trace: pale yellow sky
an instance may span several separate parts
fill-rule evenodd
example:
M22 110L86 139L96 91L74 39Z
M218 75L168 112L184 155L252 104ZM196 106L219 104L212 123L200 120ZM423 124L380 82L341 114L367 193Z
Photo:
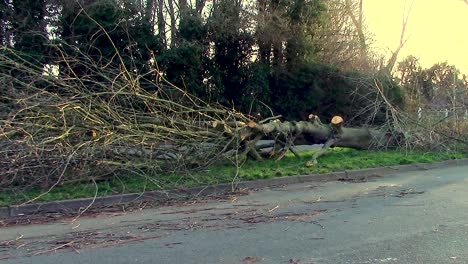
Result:
M461 0L415 0L414 4L407 27L406 34L409 38L404 47L400 52L399 61L405 56L412 55L419 57L423 67L431 67L434 63L446 61L456 66L464 73L468 73L468 5ZM363 5L364 11L369 29L374 33L379 46L385 51L388 56L398 45L400 36L403 12L405 4L405 0L364 0ZM412 0L406 0L407 8L408 9Z

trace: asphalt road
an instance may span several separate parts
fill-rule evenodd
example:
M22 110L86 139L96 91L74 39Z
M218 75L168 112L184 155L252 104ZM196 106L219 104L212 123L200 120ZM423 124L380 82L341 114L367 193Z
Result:
M336 182L284 186L255 191L247 195L233 197L223 200L189 202L183 205L147 209L129 213L105 214L92 218L81 218L74 222L66 221L50 224L9 227L0 229L0 263L97 263L101 264L136 263L261 263L331 264L344 263L468 263L468 166L456 167L390 175L373 181L360 183Z

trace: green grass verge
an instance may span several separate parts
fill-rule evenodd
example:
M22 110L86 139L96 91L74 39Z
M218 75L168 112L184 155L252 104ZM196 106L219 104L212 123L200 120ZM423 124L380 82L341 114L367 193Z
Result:
M94 197L96 190L98 196L166 189L225 183L240 180L254 180L285 176L300 175L346 170L369 168L383 166L417 163L427 163L450 159L468 158L468 154L456 153L403 152L399 151L366 151L343 148L335 148L319 159L319 165L312 167L304 167L305 162L311 158L315 151L304 151L300 153L301 159L296 158L292 154L288 154L280 161L267 160L263 161L246 161L238 170L232 162L224 162L213 166L207 170L188 175L181 175L173 174L131 177L115 177L111 180L94 183L57 186L48 193L40 197L36 202L40 202L90 197ZM41 194L45 190L30 190L26 191L9 191L0 193L0 207L25 202Z

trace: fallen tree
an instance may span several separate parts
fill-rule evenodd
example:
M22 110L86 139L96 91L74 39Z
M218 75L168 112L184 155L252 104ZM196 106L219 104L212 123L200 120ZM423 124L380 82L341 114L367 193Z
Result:
M45 75L43 70L23 55L10 50L4 50L0 55L0 84L5 88L2 92L3 109L0 121L0 167L3 176L0 180L0 187L15 186L50 188L66 182L97 180L118 175L159 175L169 172L185 172L206 167L221 159L236 157L237 161L249 157L257 159L270 158L281 159L288 150L296 154L293 147L297 144L325 144L323 148L308 165L316 163L319 156L326 152L328 147L341 146L364 149L395 145L400 141L395 139L394 134L385 129L344 127L342 118L336 117L328 124L323 124L317 116L311 114L308 121L291 122L287 121L280 122L278 117L271 117L261 121L254 121L253 117L219 105L210 105L166 81L157 69L147 75L157 76L157 81L149 82L147 76L136 75L129 71L122 71L121 67L100 67L83 53L80 67L86 67L87 76L74 75L74 59L63 56L61 64L67 66L66 75L61 76ZM257 145L260 139L273 139L272 150L266 153L265 146ZM140 87L140 82L145 82L146 90Z
M265 156L272 158L281 159L287 151L292 151L294 155L299 156L294 150L294 145L302 145L323 144L322 149L315 154L312 160L307 162L306 165L310 166L317 163L317 158L324 154L329 147L346 147L360 149L378 149L392 147L396 147L403 143L403 134L381 129L365 127L359 128L343 127L344 120L339 116L333 117L329 124L323 124L318 116L311 114L308 121L290 122L289 121L281 122L275 118L262 121L258 123L250 121L246 124L235 123L235 127L229 126L227 122L214 122L212 127L216 128L221 124L221 132L228 136L239 137L242 143L241 148L241 155L247 155L255 159L260 160ZM273 139L273 143L262 145L257 144L260 139ZM272 148L272 150L267 153L261 150Z
M324 124L317 115L311 114L307 121L280 121L281 116L273 116L262 120L219 105L210 105L166 81L163 74L156 69L149 73L151 78L110 66L103 68L96 65L82 53L84 60L79 62L81 67L86 67L88 75L79 77L73 75L72 59L63 56L62 65L70 65L67 71L70 75L58 76L45 75L43 69L23 59L21 55L9 50L0 54L0 84L3 88L1 98L4 103L0 120L0 188L6 189L16 186L23 188L53 188L59 184L104 180L120 175L145 177L157 182L164 188L164 175L174 172L183 173L206 168L219 160L232 159L239 165L240 161L248 157L259 160L267 158L280 159L289 151L300 157L294 149L294 145L309 144L323 144L323 148L304 164L309 167L317 164L317 159L331 147L346 147L362 149L378 149L401 146L408 143L407 133L399 121L398 111L389 105L376 82L379 98L373 98L375 111L385 109L388 121L380 126L347 127L342 117L336 116ZM273 143L259 144L262 139L270 139ZM145 90L140 85L141 81L145 83ZM389 106L384 108L380 104Z

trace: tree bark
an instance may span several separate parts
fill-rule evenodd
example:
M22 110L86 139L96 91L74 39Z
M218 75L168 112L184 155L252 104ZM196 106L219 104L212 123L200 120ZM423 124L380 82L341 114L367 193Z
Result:
M223 128L227 136L232 137L238 137L242 142L243 149L241 153L245 156L249 156L255 159L261 159L260 151L267 147L272 147L272 145L256 145L260 139L274 139L273 149L268 156L272 157L281 158L288 151L293 151L293 145L301 145L324 144L324 148L307 164L314 164L319 156L323 155L329 147L346 147L358 149L378 149L398 146L403 141L403 134L374 128L362 127L361 128L347 127L343 127L343 119L336 115L329 124L323 124L316 115L309 115L309 121L289 122L290 121L281 122L277 119L266 122L262 121L258 123L251 121L247 124L243 125L237 124L234 128L225 123ZM221 122L217 122L212 124L215 129Z
M165 24L166 26L166 22L164 18L164 0L158 0L157 3L157 21L158 33L158 37L160 38L164 48L166 48L167 42Z
M353 14L352 4L350 0L346 0L345 3L346 12L347 12L353 23L357 33L359 40L359 46L360 54L361 58L365 58L367 53L367 46L366 39L363 28L362 19L362 1L360 1L359 6L359 16L357 19L356 17L354 13Z
M173 47L175 46L177 42L176 37L177 39L177 31L176 22L177 24L175 11L174 6L174 4L172 0L169 0L168 3L170 20L171 36L171 47Z
M196 10L198 14L200 14L204 11L203 10L206 3L206 0L196 0Z
M141 10L144 11L145 17L146 22L154 26L155 5L155 0L147 0L146 3L146 7L143 1L141 4Z

